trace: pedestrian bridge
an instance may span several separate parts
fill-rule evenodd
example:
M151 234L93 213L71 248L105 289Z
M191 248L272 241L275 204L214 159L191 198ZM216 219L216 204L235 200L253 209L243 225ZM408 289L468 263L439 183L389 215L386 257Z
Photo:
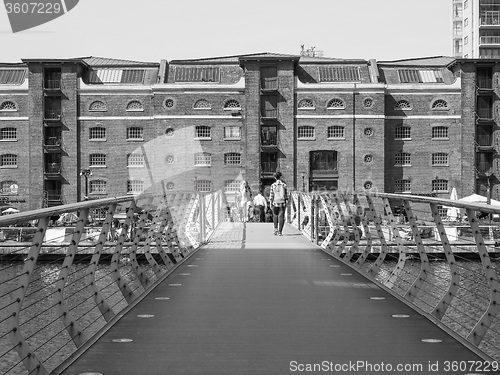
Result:
M479 217L500 213L500 207L415 196L387 194L313 194L293 192L283 236L274 236L272 223L244 223L227 220L223 194L172 194L161 197L124 197L79 203L0 217L0 227L4 233L0 269L0 373L5 374L272 374L323 372L357 373L473 374L500 373L499 278L496 225ZM443 221L448 206L462 211L468 221ZM63 213L75 220L55 226L50 222Z

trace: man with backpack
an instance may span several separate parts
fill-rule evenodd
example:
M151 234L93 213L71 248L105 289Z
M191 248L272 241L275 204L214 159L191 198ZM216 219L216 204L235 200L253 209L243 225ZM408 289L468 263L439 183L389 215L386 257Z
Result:
M269 200L273 213L274 231L274 235L278 235L282 236L282 232L284 224L284 218L287 201L288 197L287 188L286 184L281 180L282 176L281 172L277 172L273 175L276 180L271 186Z

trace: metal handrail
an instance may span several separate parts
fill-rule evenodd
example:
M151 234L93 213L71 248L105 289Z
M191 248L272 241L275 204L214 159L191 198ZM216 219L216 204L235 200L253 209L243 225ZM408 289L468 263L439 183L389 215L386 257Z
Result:
M62 362L94 339L94 332L104 332L115 320L116 316L146 294L173 269L186 259L207 240L219 223L224 220L223 197L221 192L202 194L187 192L175 192L161 196L145 194L137 196L125 196L81 202L8 215L0 217L0 228L20 229L18 240L0 238L0 260L11 260L0 264L0 374L47 374L60 366ZM51 224L53 217L71 215L74 227L68 228ZM104 214L104 221L89 223L96 211ZM30 245L20 242L25 236L21 236L21 231L27 232L33 238ZM116 212L125 212L117 220Z
M304 235L343 262L365 275L372 281L407 303L420 313L432 320L443 329L486 360L500 360L500 351L497 344L500 339L500 290L497 242L500 238L500 226L487 218L485 225L480 225L479 217L500 216L500 206L483 203L474 203L433 197L391 193L339 191L335 192L291 192L290 222L301 230ZM450 217L440 217L444 207ZM438 259L444 262L434 263L429 262Z

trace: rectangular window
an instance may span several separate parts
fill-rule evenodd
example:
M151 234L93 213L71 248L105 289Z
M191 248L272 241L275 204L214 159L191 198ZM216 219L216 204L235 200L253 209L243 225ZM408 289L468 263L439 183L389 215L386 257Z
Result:
M196 180L196 188L198 192L211 192L212 190L212 182L209 180Z
M144 182L140 180L128 180L127 183L127 193L139 193L143 191L144 189Z
M211 128L208 126L196 126L195 129L195 138L200 138L211 139Z
M144 155L139 153L132 153L128 155L127 160L127 166L130 167L143 167L144 165Z
M227 165L237 165L241 164L241 154L237 153L228 153L224 154L224 163Z
M0 166L9 167L17 167L17 155L13 154L5 154L0 156Z
M210 166L211 164L211 154L207 153L196 153L195 156L194 164L198 166Z
M448 181L443 179L439 179L435 180L432 180L432 191L445 192L449 191L448 190Z
M327 130L327 138L345 138L344 131L344 127L342 126L329 126Z
M355 82L360 81L360 70L359 66L326 66L319 68L319 74L320 82Z
M111 83L131 83L140 84L144 82L145 73L145 69L96 69L88 71L88 83L94 84Z
M127 140L143 140L143 128L137 127L129 127L131 128L127 128Z
M92 193L98 194L101 193L106 193L106 181L100 180L90 181L89 192Z
M240 127L236 126L228 126L224 127L224 138L227 139L241 139L240 131Z
M225 185L224 190L225 193L235 193L239 191L240 187L240 182L238 181L233 180L229 181L225 181Z
M314 138L315 134L314 127L310 126L300 126L298 129L298 137L299 139L304 138Z
M105 140L106 138L106 129L102 127L92 127L94 128L90 128L89 135L89 140Z
M396 180L395 183L395 192L400 193L406 192L410 192L411 190L410 181L408 180L403 179L399 180Z
M217 67L175 67L175 82L219 82L220 78L220 69Z
M399 77L401 83L444 83L443 75L441 70L429 69L398 69L398 73Z
M0 69L0 84L4 84L19 85L23 83L26 75L27 69Z
M447 166L449 165L448 158L448 154L444 153L433 153L432 156L431 160L432 166Z
M265 125L261 126L261 145L264 146L276 146L277 144L277 127L273 125L274 126L270 126Z
M448 131L448 127L442 126L436 126L432 128L432 132L431 135L432 139L447 139L449 138Z
M106 166L106 155L104 154L91 154L89 158L89 166Z
M407 126L400 126L395 128L395 139L411 139L411 128Z
M17 130L16 128L12 128L8 127L10 128L4 128L0 129L0 140L17 140Z
M6 181L2 181L0 184L0 194L5 195L13 195L17 194L15 186L17 185L17 182L12 180L8 180Z
M395 156L395 165L400 166L410 166L411 164L411 155L408 153L397 153Z

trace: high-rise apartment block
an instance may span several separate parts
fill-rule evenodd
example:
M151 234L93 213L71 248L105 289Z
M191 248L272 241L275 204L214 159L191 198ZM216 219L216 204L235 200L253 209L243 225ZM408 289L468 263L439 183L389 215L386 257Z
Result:
M453 48L454 57L473 58L500 58L500 0L452 0Z

